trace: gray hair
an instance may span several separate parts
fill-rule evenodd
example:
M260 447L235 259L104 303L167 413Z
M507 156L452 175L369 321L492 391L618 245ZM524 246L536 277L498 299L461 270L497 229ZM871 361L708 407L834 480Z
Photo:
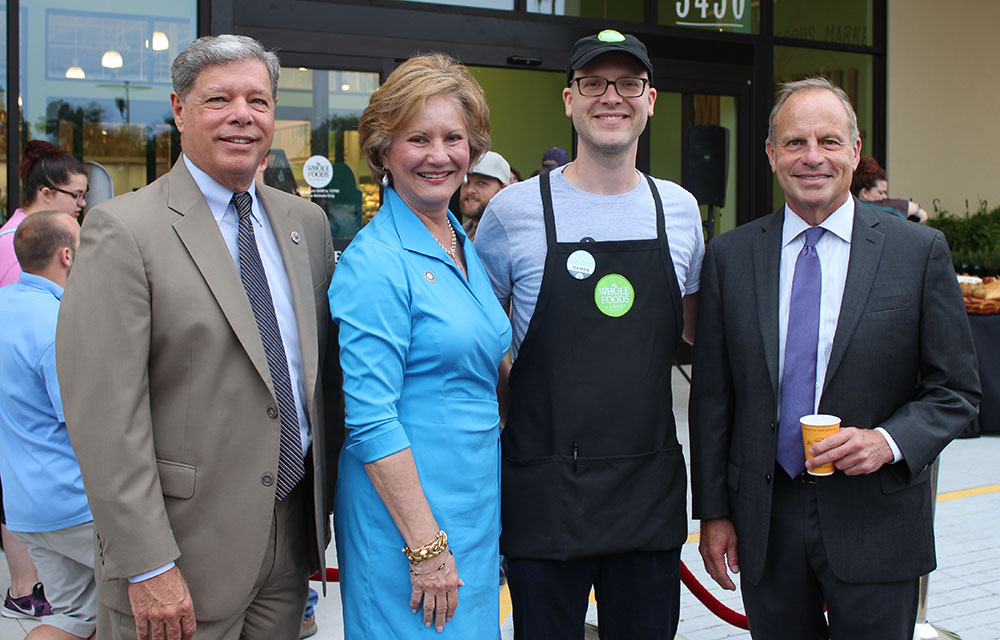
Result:
M278 89L279 63L277 55L272 51L266 50L260 42L247 36L228 34L200 37L177 55L171 66L171 76L174 90L182 100L186 100L188 94L202 69L208 66L227 64L250 59L260 60L266 67L270 78L272 98L276 98Z
M847 95L844 90L834 84L824 76L816 76L797 81L782 84L776 97L775 103L770 113L767 139L774 145L775 126L778 113L781 108L794 93L804 90L826 90L832 92L842 103L848 116L850 132L850 144L855 145L860 136L856 114Z

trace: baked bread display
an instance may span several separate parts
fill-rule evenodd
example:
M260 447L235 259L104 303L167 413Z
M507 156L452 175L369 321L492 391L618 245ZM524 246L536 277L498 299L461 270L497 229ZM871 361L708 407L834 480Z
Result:
M990 276L981 278L964 274L957 275L963 293L966 310L970 314L990 315L1000 313L1000 279Z

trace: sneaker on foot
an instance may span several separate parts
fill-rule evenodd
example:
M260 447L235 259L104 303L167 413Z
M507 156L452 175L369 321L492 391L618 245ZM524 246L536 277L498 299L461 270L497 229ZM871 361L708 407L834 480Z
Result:
M52 614L52 608L45 595L43 584L41 582L37 582L33 587L32 594L31 596L34 609L34 617L40 617L47 616Z
M34 619L34 607L31 594L15 598L11 596L10 590L8 589L3 607L0 608L0 612L4 617L16 619Z
M315 616L308 618L304 618L301 623L299 639L301 640L312 636L316 634L318 629Z
M19 619L34 619L51 614L51 607L45 598L43 584L39 582L33 586L31 594L15 598L11 596L9 588L3 606L0 610L0 615L10 618Z

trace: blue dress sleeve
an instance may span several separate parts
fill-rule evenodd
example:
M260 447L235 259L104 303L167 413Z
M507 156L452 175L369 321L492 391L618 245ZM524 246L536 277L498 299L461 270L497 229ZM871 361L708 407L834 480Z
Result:
M338 264L328 293L333 320L338 324L346 413L347 440L344 449L366 464L407 448L411 445L398 417L397 406L403 384L405 364L411 337L410 297L407 274L400 249L360 235L342 256Z

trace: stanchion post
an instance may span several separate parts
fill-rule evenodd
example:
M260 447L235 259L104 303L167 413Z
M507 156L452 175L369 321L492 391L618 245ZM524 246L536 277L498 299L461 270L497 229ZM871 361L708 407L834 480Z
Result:
M941 639L962 640L959 635L947 630L939 628L927 621L926 617L929 580L929 574L921 577L919 583L919 592L918 609L913 638L915 640L936 640ZM937 491L939 459L937 459L932 463L930 480L932 503L932 520L935 516Z

